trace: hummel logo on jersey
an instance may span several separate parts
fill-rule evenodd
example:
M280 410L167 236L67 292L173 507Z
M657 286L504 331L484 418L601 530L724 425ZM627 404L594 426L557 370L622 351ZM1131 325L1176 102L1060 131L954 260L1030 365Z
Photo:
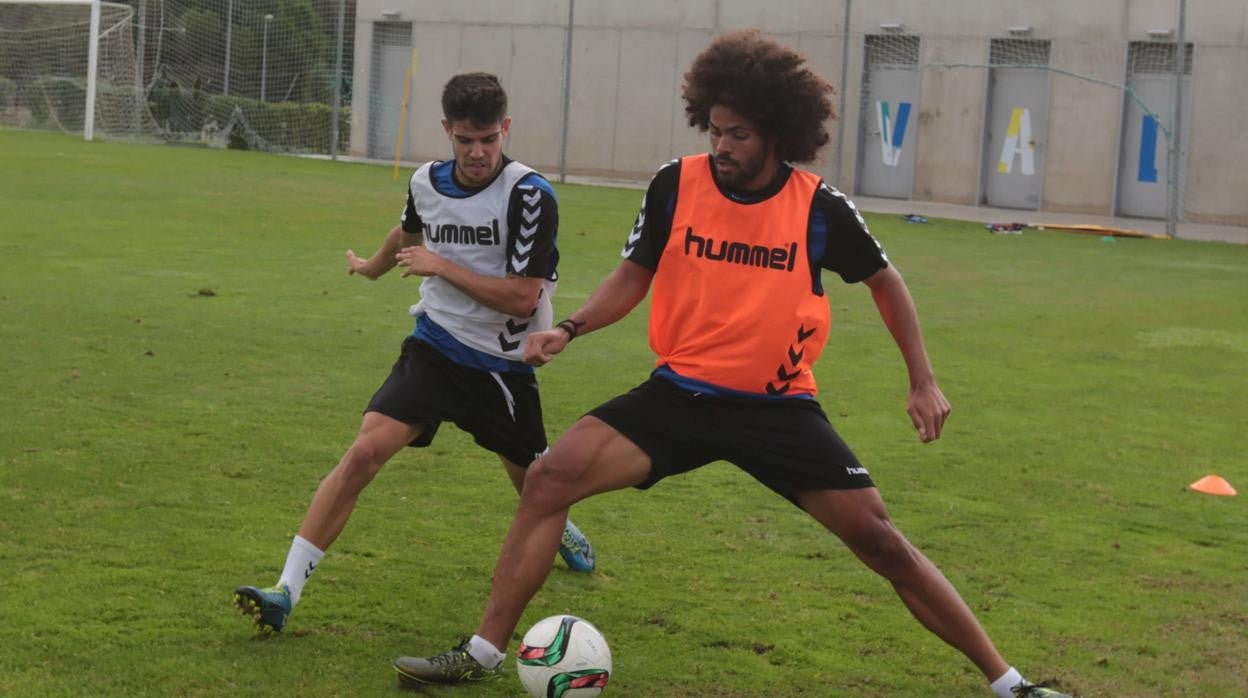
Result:
M428 223L422 223L423 232L426 240L430 242L446 244L475 245L500 245L500 239L498 219L493 219L489 226L464 226L453 224L432 225Z
M692 252L694 256L714 261L723 261L731 263L792 272L797 258L797 242L791 243L789 247L779 247L771 248L760 245L749 245L741 242L717 241L712 238L704 238L694 234L692 227L688 227L684 243L685 255L691 255L691 248L696 247L696 251Z

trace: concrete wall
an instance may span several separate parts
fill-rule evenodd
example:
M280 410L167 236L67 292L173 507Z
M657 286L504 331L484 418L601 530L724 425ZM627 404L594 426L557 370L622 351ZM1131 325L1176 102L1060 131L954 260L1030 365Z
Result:
M807 53L814 68L835 83L839 81L843 8L818 0L783 3L783 12L751 0L632 0L626 3L577 0L572 38L571 102L568 128L567 167L569 172L628 178L645 178L673 157L706 149L706 137L688 126L679 94L683 76L692 60L719 30L758 26ZM402 158L417 161L446 155L437 99L444 81L457 71L486 70L499 75L509 93L514 124L507 153L550 174L558 171L562 122L564 56L569 0L504 4L477 0L450 4L413 0L358 0L351 153L366 155L372 26L375 21L411 21L414 43L419 55L419 69L413 80ZM846 133L857 127L855 108L846 123ZM820 162L813 169L830 176L830 162ZM852 158L846 158L844 170L852 170ZM401 83L384 89L403 90Z
M450 147L441 126L440 94L448 77L460 72L479 70L495 73L508 89L513 126L508 151L509 155L545 169L557 164L562 132L562 72L565 33L566 1L502 3L466 0L452 7L438 3L376 0L362 0L357 4L356 62L354 67L351 154L366 155L368 107L374 89L403 91L403 84L375 85L371 70L373 24L377 21L412 22L413 47L418 51L417 70L411 81L402 155L406 161L448 157ZM476 21L476 17L489 17L489 22ZM397 17L382 14L397 10ZM529 12L519 12L522 3Z
M812 68L835 85L846 103L840 121L828 125L834 137L841 131L839 171L835 142L811 168L845 191L854 192L860 123L865 35L883 33L882 24L900 24L902 33L920 36L921 91L912 132L918 143L912 198L969 205L980 202L988 77L986 68L934 67L943 63L987 64L991 39L1011 37L1006 28L1030 27L1028 38L1051 41L1051 78L1042 209L1103 215L1115 212L1123 109L1128 42L1149 40L1149 30L1174 30L1177 20L1174 0L952 0L879 0L854 2L847 40L843 0L575 0L567 150L567 172L642 179L672 157L705 149L706 138L687 126L679 93L683 75L695 55L719 32L753 26L807 54ZM351 153L365 154L372 24L385 18L411 22L421 67L414 79L402 156L409 161L446 156L438 99L443 82L456 71L487 70L499 75L510 93L514 123L508 153L554 176L558 171L562 133L564 61L570 0L432 2L428 0L358 0ZM1248 168L1248 135L1234 126L1248 102L1248 4L1240 0L1203 0L1188 4L1187 40L1196 45L1191 82L1195 107L1189 133L1185 211L1187 220L1248 225Z
M925 70L921 75L921 96L916 127L917 149L913 199L977 205L987 89L987 76L980 70L960 69L956 70ZM990 45L985 38L938 38L921 43L920 63L961 63L976 64L986 62Z
M1113 215L1120 154L1120 114L1124 104L1123 91L1092 80L1121 84L1126 73L1127 47L1117 42L1056 39L1053 43L1053 67L1077 73L1093 80L1077 78L1061 73L1052 74L1043 204L1044 210L1105 215Z

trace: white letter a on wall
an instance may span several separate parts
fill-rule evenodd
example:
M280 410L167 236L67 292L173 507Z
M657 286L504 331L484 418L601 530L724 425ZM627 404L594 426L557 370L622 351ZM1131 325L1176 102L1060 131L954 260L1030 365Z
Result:
M1029 110L1025 108L1014 108L1012 114L998 165L998 173L1007 174L1012 172L1013 163L1016 156L1021 157L1021 172L1025 175L1035 175L1034 156L1034 143L1032 139Z

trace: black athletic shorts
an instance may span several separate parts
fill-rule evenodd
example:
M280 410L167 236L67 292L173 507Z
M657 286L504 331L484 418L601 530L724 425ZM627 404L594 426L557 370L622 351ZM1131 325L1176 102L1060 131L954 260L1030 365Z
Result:
M424 431L409 444L414 447L426 447L432 442L442 421L452 422L472 436L477 444L525 468L547 447L538 389L534 374L506 372L497 373L466 367L452 361L426 342L409 336L403 343L401 353L388 377L369 402L366 412L377 412L408 424L424 424Z
M729 461L775 492L795 503L796 493L804 490L873 488L869 474L833 428L819 404L813 399L757 399L691 393L662 378L652 377L647 382L589 412L635 443L651 458L651 475L637 488L646 489L665 477L687 472L717 460Z

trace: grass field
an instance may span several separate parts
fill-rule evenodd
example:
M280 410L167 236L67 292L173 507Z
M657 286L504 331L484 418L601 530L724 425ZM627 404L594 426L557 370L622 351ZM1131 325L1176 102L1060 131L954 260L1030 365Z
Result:
M235 585L273 583L318 478L335 464L411 326L404 310L416 297L416 281L393 274L374 283L345 275L344 249L369 254L398 217L405 187L384 168L235 152L105 143L0 129L0 695L396 695L393 656L440 651L474 628L515 499L496 461L449 426L428 451L407 450L381 471L281 635L258 639L229 603ZM1046 232L994 237L975 224L941 220L922 226L867 216L917 298L934 367L955 410L939 443L922 446L907 421L904 367L864 288L826 279L836 320L818 375L824 407L877 481L900 527L959 587L1008 660L1030 675L1084 696L1248 696L1248 497L1216 498L1185 491L1188 482L1218 472L1248 495L1248 248L1221 244L1120 240ZM599 572L583 577L557 568L521 623L566 611L589 618L606 632L616 658L611 696L985 696L988 690L968 662L914 622L889 588L802 514L725 464L718 464L643 492L612 493L578 505L573 514L599 550ZM650 365L644 311L585 339L540 374L550 435L556 438L580 413L644 380ZM560 185L562 274L556 314L571 312L615 264L641 192ZM430 695L518 696L515 677L479 690L430 690Z

